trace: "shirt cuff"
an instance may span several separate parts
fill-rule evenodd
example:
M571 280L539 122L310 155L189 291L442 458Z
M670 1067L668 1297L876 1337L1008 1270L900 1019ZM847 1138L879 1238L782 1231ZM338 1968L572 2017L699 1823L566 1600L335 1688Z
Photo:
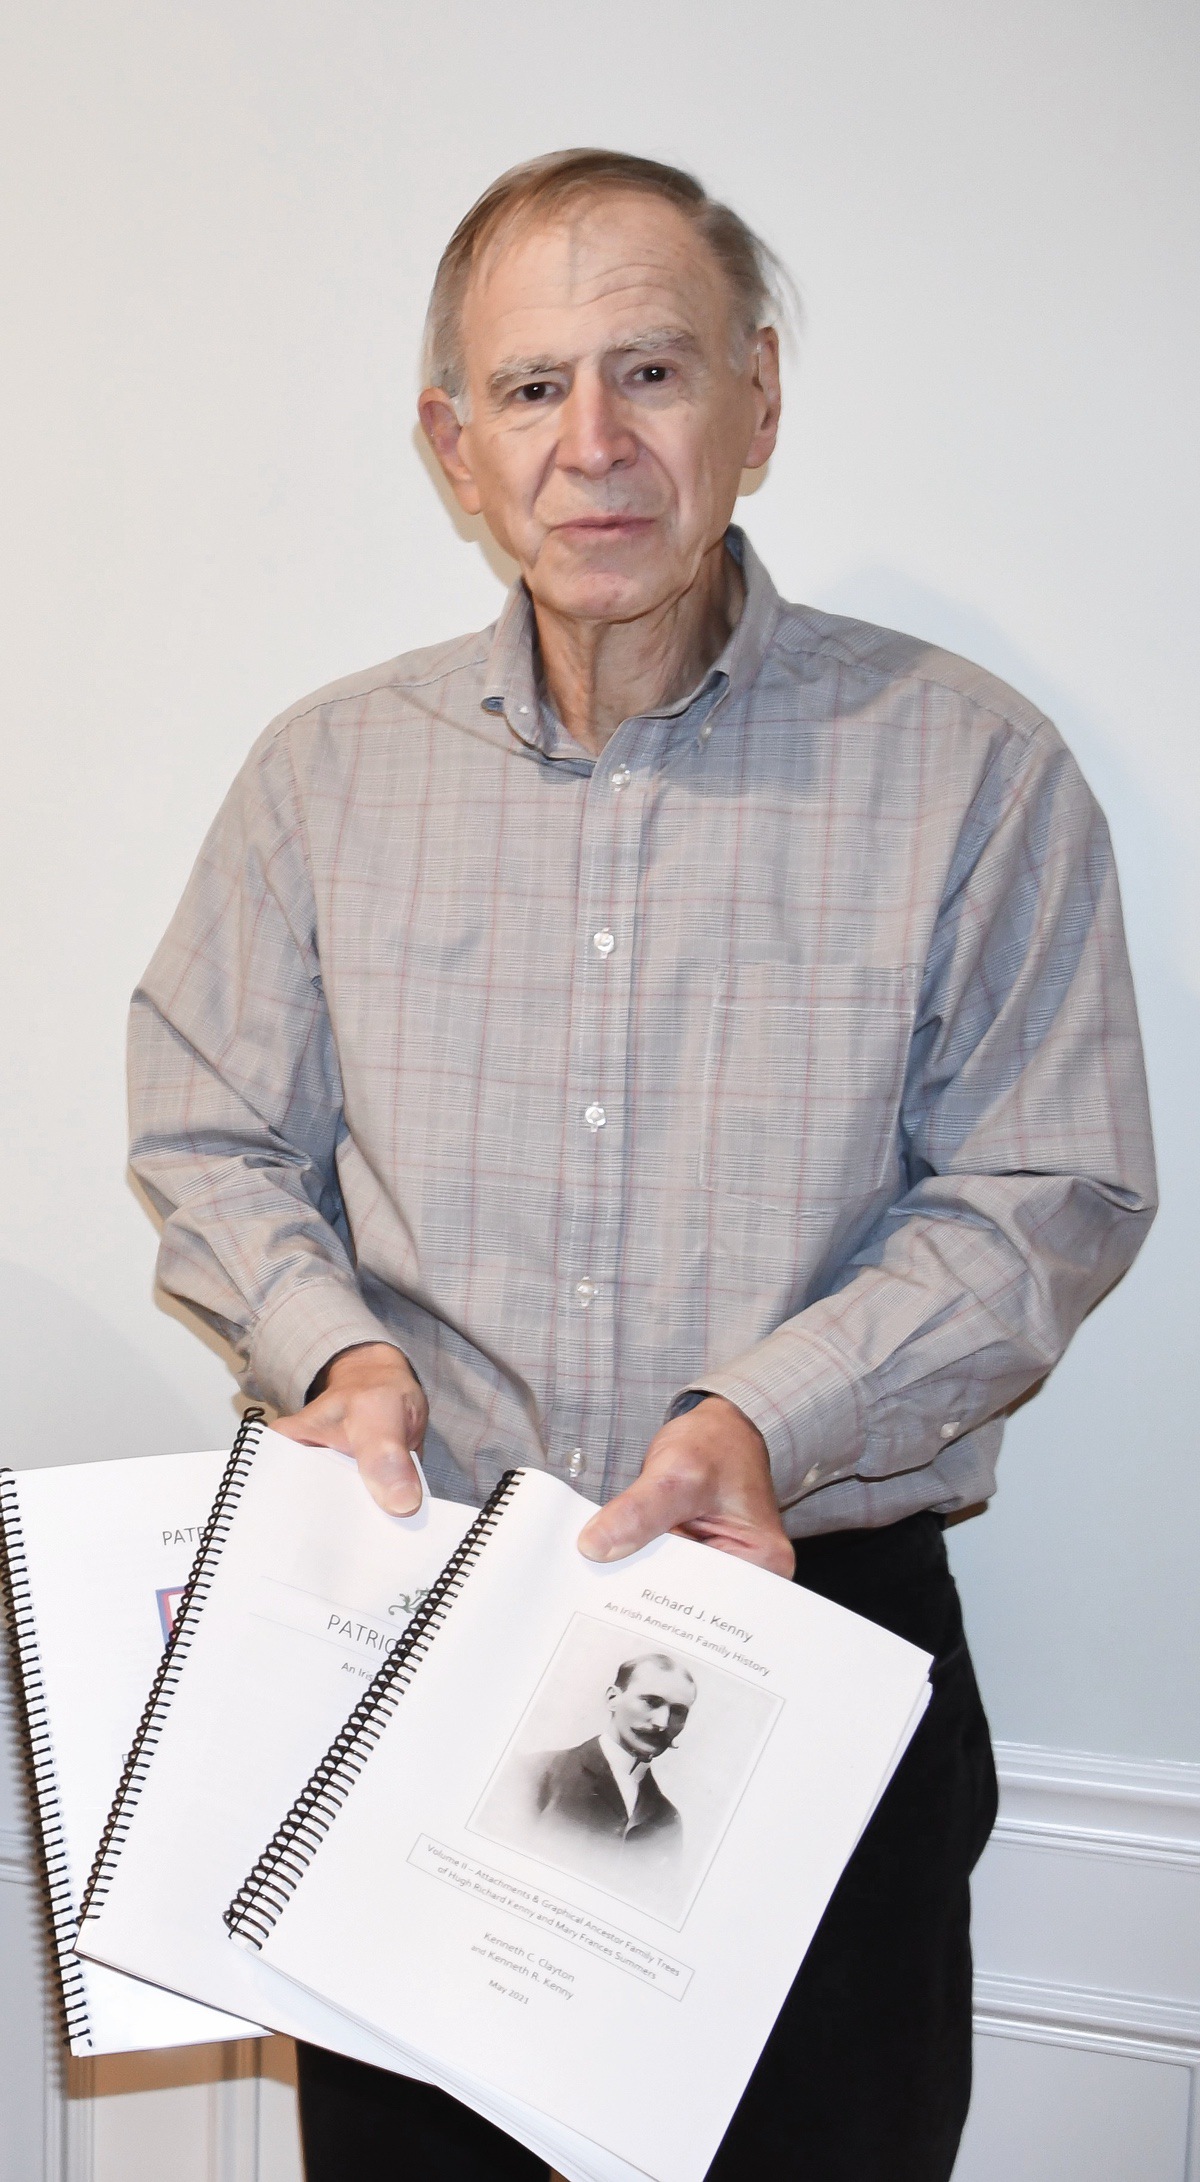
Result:
M335 1279L321 1279L291 1290L258 1321L251 1338L245 1391L278 1407L281 1414L290 1415L304 1406L309 1386L326 1363L346 1348L375 1342L399 1348L391 1333L376 1318L356 1291Z
M853 1473L865 1447L865 1428L859 1396L852 1373L835 1352L815 1337L785 1326L723 1369L699 1377L669 1405L668 1417L685 1413L687 1395L718 1394L737 1407L760 1432L766 1444L779 1506L785 1508L817 1489Z

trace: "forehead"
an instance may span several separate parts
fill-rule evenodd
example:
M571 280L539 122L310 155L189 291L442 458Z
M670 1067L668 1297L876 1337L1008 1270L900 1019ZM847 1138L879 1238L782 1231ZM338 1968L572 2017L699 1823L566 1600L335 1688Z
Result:
M468 366L479 360L490 368L500 354L562 353L563 359L627 339L644 327L678 326L700 338L724 339L729 303L723 272L708 243L674 205L642 193L613 193L585 200L564 212L518 220L488 246L472 277L464 300L462 330Z
M662 1696L671 1702L691 1702L694 1690L690 1676L680 1667L657 1665L651 1662L645 1662L635 1666L625 1694Z

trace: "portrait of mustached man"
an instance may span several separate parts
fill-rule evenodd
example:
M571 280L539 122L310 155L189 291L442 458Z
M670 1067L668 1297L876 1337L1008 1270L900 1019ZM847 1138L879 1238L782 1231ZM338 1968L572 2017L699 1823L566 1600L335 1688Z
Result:
M283 1432L351 1454L383 1507L416 1505L415 1448L435 1492L478 1503L513 1463L545 1468L599 1504L580 1549L604 1563L674 1529L842 1602L935 1654L933 1702L845 1872L711 2169L713 2182L947 2182L967 2110L971 2067L969 1878L996 1811L992 1755L943 1542L944 1521L991 1495L1004 1412L1051 1369L1082 1319L1131 1262L1152 1219L1155 1186L1141 1055L1108 831L1070 753L1039 709L983 671L920 640L784 601L733 514L743 480L767 464L779 434L781 266L740 217L681 170L589 148L546 155L499 177L446 243L429 308L420 422L451 491L520 571L495 626L361 672L296 704L266 730L237 779L133 1004L133 1165L164 1219L160 1280L235 1343L246 1388L281 1410ZM544 2177L537 2158L438 2090L302 2048L300 2090L307 2180ZM583 1793L564 1760L546 1798Z

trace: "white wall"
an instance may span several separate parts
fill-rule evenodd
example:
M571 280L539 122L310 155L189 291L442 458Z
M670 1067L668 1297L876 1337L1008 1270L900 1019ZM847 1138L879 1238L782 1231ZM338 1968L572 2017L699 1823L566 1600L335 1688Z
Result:
M376 0L46 0L8 17L1 152L10 207L0 277L6 302L3 803L5 1262L0 1273L6 1451L23 1463L221 1442L233 1419L225 1365L151 1300L154 1233L122 1178L124 1000L171 909L207 821L258 726L290 699L346 670L490 618L501 593L489 561L450 523L412 438L415 342L438 247L478 188L508 162L554 144L605 140L693 164L756 222L796 268L808 309L779 457L742 515L784 592L914 629L978 657L1053 711L1106 805L1117 840L1152 1073L1166 1208L1139 1265L1011 1430L997 1505L952 1541L996 1731L1016 1742L1153 1759L1200 1760L1200 1589L1193 1577L1200 1494L1193 1415L1197 1181L1192 1108L1200 1054L1200 763L1196 755L1197 14L1180 0L682 0L408 6Z

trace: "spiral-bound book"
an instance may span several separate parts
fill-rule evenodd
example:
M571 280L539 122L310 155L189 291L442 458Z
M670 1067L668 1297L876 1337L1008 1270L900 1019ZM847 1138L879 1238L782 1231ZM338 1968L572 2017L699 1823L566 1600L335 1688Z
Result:
M327 1449L302 1445L269 1430L259 1414L244 1426L225 1471L174 1645L154 1688L104 1829L88 1883L77 1944L85 1957L266 2026L396 2069L404 2064L394 2050L231 1946L222 1917L234 1887L423 1601L475 1515L472 1508L428 1497L410 1519L388 1515L366 1493L353 1460Z
M180 2045L246 2035L245 2023L82 1960L75 1953L78 1910L102 1825L156 1670L179 1617L191 1571L227 1458L225 1451L73 1464L24 1472L0 1471L0 1554L19 1727L42 1854L44 1889L66 2036L76 2056Z
M393 2044L416 2071L491 2115L574 2182L699 2182L709 2166L838 1878L927 1703L929 1657L881 1628L739 1559L672 1535L620 1563L594 1565L576 1550L590 1504L544 1472L515 1471L498 1487L238 1890L227 1915L232 1936L262 1964Z

